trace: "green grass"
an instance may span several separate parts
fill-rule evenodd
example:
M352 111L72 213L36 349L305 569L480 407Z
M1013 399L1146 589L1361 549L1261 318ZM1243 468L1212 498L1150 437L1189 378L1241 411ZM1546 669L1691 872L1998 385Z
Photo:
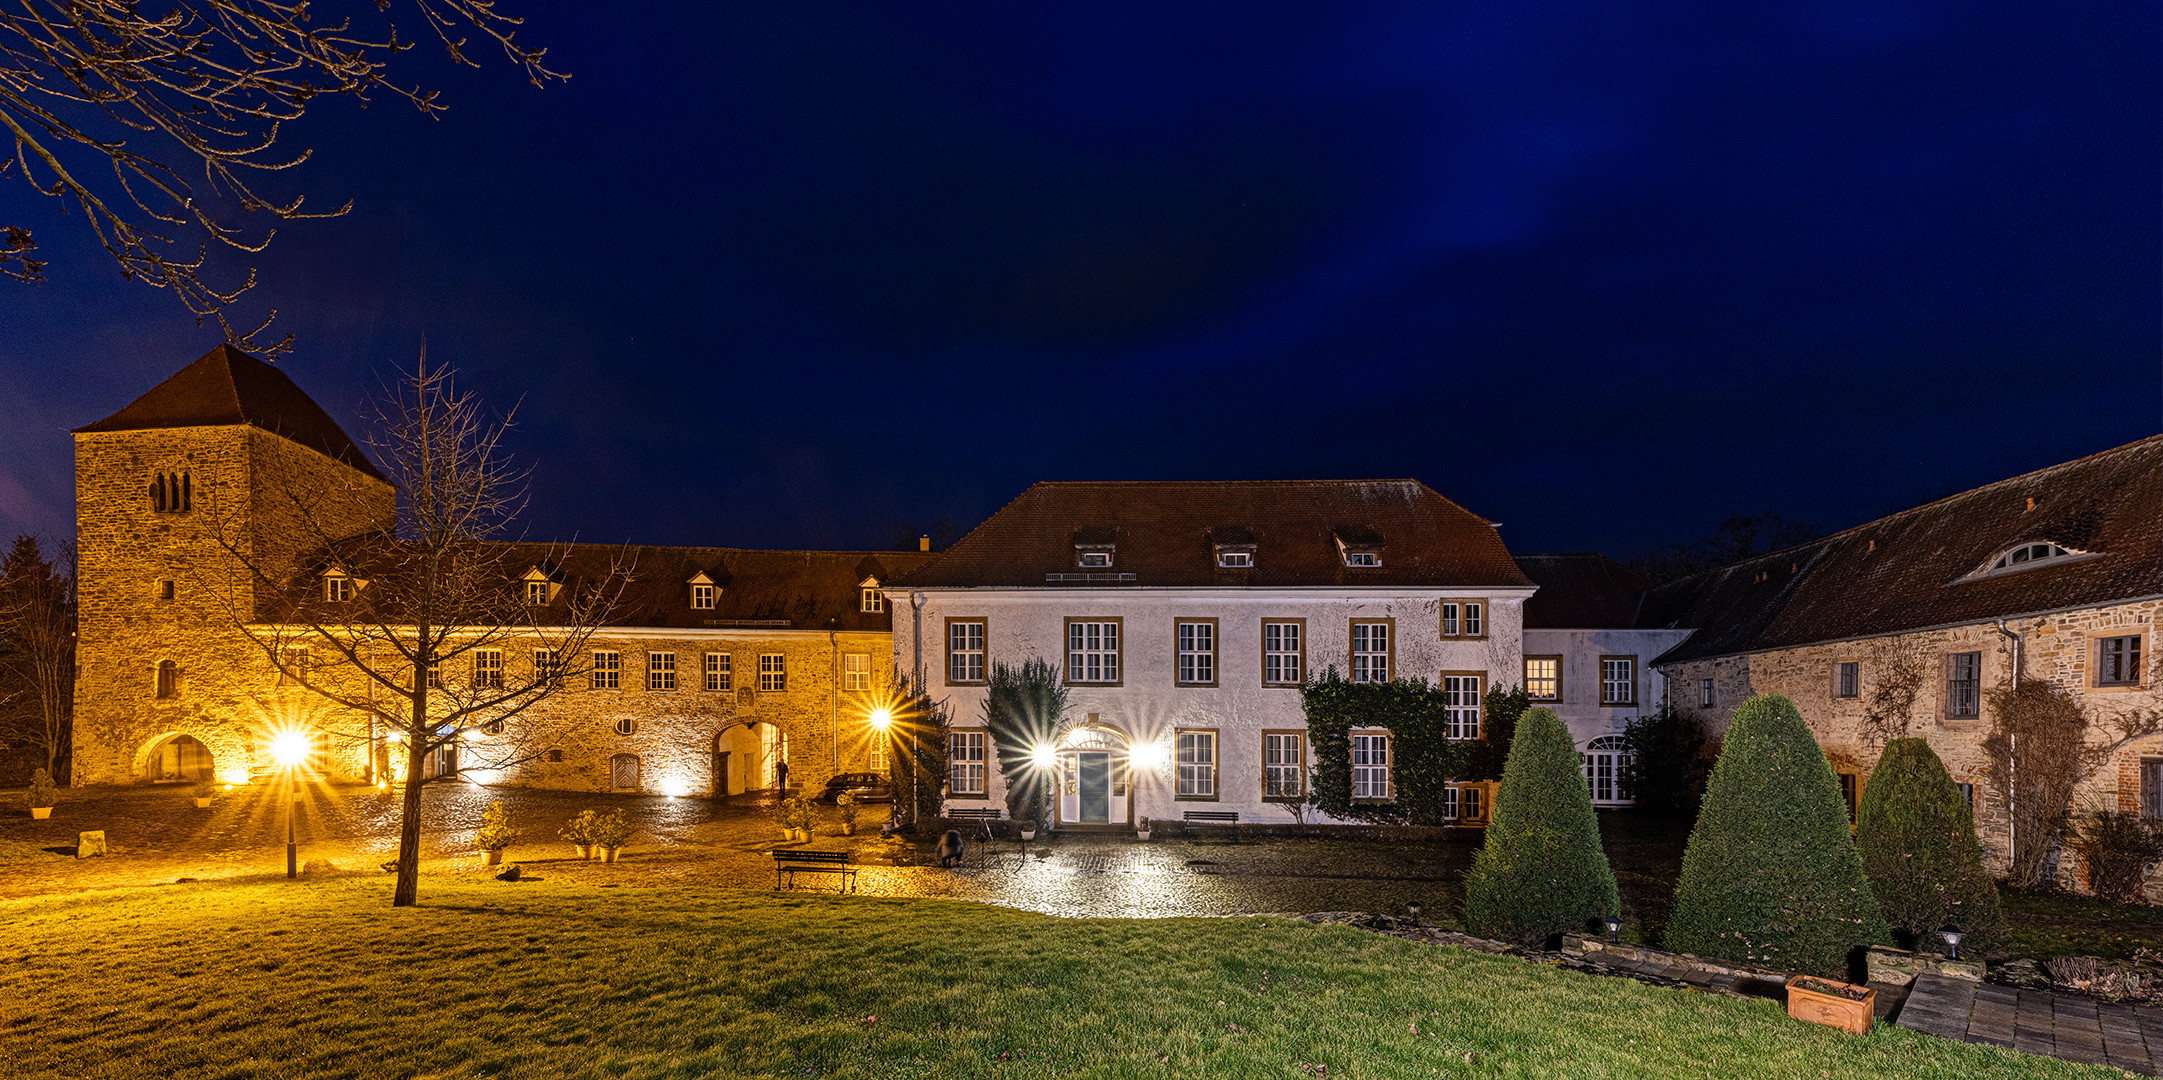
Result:
M1681 1076L2026 1078L2106 1074L2067 1063L1880 1028L1861 1038L1793 1022L1773 1004L1670 990L1350 930L1272 919L1068 920L957 902L707 890L615 889L554 882L423 882L424 907L390 910L383 879L354 877L317 882L209 883L1 903L0 1058L9 1077L1146 1077Z
M2020 889L2000 884L1999 895L2013 942L2012 955L2042 959L2068 955L2086 955L2114 959L2130 959L2137 948L2163 950L2163 907L2119 903L2063 892Z

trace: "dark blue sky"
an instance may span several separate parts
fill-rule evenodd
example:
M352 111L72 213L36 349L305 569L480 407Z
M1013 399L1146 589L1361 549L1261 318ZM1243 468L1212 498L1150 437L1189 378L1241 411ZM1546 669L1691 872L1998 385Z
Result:
M888 546L900 524L975 523L1036 479L1415 477L1491 519L1516 551L1598 549L1620 556L1705 534L1729 509L1770 509L1829 528L2163 431L2163 122L2153 5L2114 3L1624 3L986 6L933 13L884 5L642 5L636 18L580 4L515 1L570 83L537 91L497 54L462 72L425 47L402 57L404 76L442 88L451 113L433 122L395 101L323 103L285 138L317 156L279 179L351 215L284 227L242 312L274 307L299 345L286 370L341 420L423 341L503 407L523 398L515 449L535 466L533 536L750 546ZM165 294L123 283L79 223L8 179L0 217L34 227L53 268L42 288L0 283L0 532L72 531L70 428L106 415L217 342Z

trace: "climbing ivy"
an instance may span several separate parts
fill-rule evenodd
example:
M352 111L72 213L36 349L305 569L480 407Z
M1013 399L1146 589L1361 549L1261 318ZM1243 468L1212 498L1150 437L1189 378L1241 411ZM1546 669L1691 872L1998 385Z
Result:
M1487 741L1453 741L1448 738L1442 690L1418 679L1376 683L1350 683L1333 668L1303 686L1302 696L1311 747L1316 760L1312 802L1318 810L1338 819L1377 823L1436 825L1445 823L1443 793L1450 781L1477 778L1472 768L1482 760L1500 759ZM1396 799L1390 802L1355 802L1352 797L1351 734L1363 729L1386 729L1391 736L1391 776ZM1515 712L1510 713L1508 726L1514 727Z

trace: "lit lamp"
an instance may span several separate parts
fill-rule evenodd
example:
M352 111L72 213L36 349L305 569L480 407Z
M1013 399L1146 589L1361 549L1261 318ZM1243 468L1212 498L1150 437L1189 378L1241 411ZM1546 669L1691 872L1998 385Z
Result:
M1610 943L1619 944L1619 932L1622 922L1617 916L1611 915L1604 919L1604 925L1610 938Z
M271 755L284 767L288 796L287 801L287 831L288 879L297 878L297 844L295 832L293 803L297 801L297 790L294 783L296 766L308 755L309 746L306 737L298 731L284 731L275 736L270 747Z
M894 719L889 708L877 705L868 715L869 723L886 738L889 764L889 781L899 769ZM917 768L912 754L907 771L910 781L910 788L905 809L899 805L899 798L891 810L887 827L889 831L900 826L905 818L913 824L917 804L916 793Z
M1948 959L1958 960L1958 945L1965 935L1954 925L1949 923L1939 929L1938 936L1945 942Z

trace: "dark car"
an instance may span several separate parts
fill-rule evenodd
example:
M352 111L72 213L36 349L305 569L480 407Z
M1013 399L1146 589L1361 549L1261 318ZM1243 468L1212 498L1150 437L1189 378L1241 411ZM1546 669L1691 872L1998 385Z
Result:
M865 772L839 774L830 779L816 798L819 802L834 803L839 794L846 791L859 802L891 801L891 789L887 778L883 774Z

